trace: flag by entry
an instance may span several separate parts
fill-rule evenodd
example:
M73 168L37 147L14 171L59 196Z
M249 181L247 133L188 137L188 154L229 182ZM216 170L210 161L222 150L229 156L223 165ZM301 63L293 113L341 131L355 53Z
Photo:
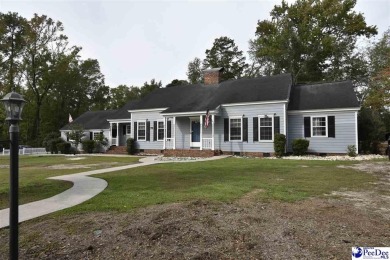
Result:
M73 120L71 114L69 114L69 123L73 122Z
M206 129L209 125L210 123L210 117L209 110L207 110L205 118L205 123L204 124Z

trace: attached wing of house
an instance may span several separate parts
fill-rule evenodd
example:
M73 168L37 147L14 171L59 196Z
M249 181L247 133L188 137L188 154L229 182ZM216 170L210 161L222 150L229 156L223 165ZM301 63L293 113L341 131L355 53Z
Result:
M306 138L310 140L309 151L315 153L345 153L348 145L357 145L357 113L359 106L351 81L343 82L292 86L292 75L288 74L248 79L241 79L219 82L223 68L205 71L204 84L188 85L157 89L139 101L127 103L124 107L118 110L100 114L106 120L105 133L112 145L120 146L125 144L127 138L134 138L140 151L155 153L161 152L178 155L193 155L198 151L209 151L210 156L218 151L228 155L236 153L260 156L274 152L273 144L275 133L285 134L288 141L288 150L291 150L291 140L298 138ZM95 130L85 126L88 131ZM68 131L69 127L60 131Z

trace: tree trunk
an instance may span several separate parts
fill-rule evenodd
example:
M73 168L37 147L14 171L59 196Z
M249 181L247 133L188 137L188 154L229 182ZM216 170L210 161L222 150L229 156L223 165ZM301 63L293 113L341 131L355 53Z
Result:
M40 131L41 115L41 111L42 101L38 98L36 105L37 105L35 111L35 117L33 125L32 139L35 141L36 141L39 139L40 135Z

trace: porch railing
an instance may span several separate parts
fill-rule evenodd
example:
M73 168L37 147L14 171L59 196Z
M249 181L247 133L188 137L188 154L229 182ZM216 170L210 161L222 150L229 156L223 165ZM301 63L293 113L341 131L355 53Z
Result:
M212 145L213 139L211 138L202 138L202 148L206 150L209 149L211 150L212 149Z
M173 149L175 140L174 138L166 138L166 142L165 146L166 144L166 149Z
M109 145L113 146L111 145L116 145L117 138L111 138L111 144Z

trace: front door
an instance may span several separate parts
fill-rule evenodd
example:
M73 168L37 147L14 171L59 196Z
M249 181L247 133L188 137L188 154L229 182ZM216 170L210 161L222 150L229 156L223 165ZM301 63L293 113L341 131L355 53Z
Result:
M191 142L190 146L193 147L199 147L201 146L200 139L200 124L199 120L191 120Z

